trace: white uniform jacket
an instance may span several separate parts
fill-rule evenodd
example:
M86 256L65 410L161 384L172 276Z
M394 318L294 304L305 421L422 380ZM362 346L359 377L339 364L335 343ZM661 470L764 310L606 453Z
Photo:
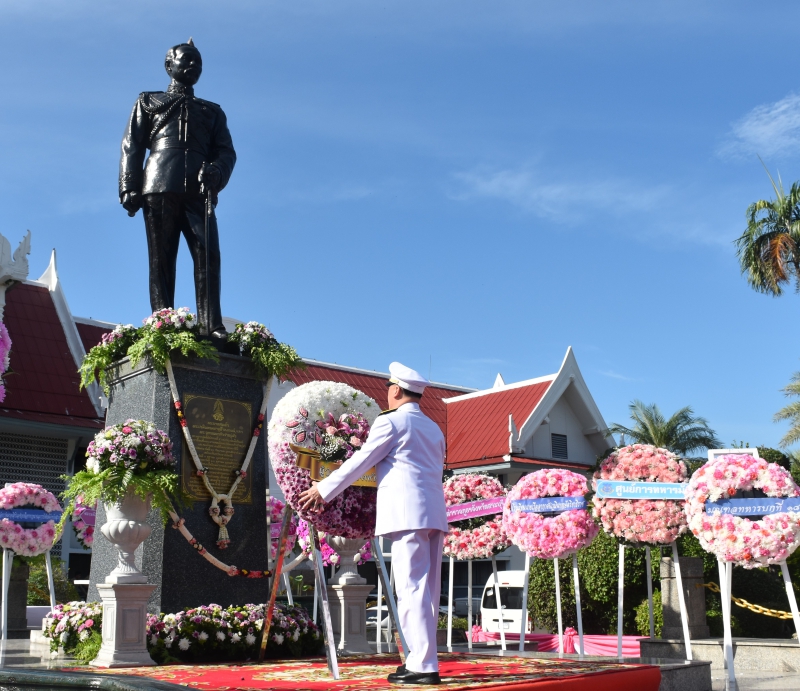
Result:
M380 415L373 424L365 445L327 478L318 483L317 487L323 499L327 501L337 496L372 467L376 466L378 486L377 499L376 535L386 535L393 532L423 529L436 529L447 532L448 527L442 480L445 450L444 436L436 423L422 413L417 403L405 403L396 410Z

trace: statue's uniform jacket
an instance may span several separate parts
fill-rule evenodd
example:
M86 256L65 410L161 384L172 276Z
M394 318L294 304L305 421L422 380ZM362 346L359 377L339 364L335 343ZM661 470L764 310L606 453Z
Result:
M203 163L214 163L221 172L220 190L228 183L236 161L236 156L225 114L219 105L193 96L192 88L176 89L171 87L167 92L143 92L138 98L133 108L121 145L119 192L137 191L146 194L171 192L200 195L198 176ZM144 160L148 148L151 152L145 165Z
M442 478L445 450L444 436L436 423L422 413L417 403L409 402L377 418L363 447L316 487L325 501L338 495L374 465L376 469L378 482L377 498L376 535L386 536L392 540L392 565L398 599L398 615L408 648L405 667L412 672L426 673L438 671L436 636L440 593L443 541L448 528Z

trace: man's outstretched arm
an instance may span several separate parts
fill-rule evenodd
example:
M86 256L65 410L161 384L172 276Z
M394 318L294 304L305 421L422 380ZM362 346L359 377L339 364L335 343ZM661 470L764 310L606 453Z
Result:
M308 490L300 495L301 508L305 510L316 508L336 497L372 467L384 459L394 446L394 428L388 416L381 416L374 422L365 445L327 478L313 486Z

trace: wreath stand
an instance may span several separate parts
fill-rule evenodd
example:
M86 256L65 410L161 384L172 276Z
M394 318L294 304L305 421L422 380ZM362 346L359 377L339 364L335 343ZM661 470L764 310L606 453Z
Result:
M3 548L2 561L2 604L1 617L2 635L1 639L4 645L8 638L8 594L13 563L13 558L15 554L12 550ZM56 605L53 571L52 567L50 549L44 552L48 579L51 614L54 610Z
M384 585L382 573L377 585L377 605L376 628L376 653L382 653L383 641L383 628L382 624L383 614L383 603L384 597L383 595ZM384 561L386 555L383 551L383 538L377 537L373 539L371 546L376 564L378 564L378 553ZM386 589L388 593L393 593L394 583L394 573L390 566L389 573L389 583ZM387 631L390 638L392 625L391 618L387 616ZM400 654L404 661L405 654L405 650L397 646ZM387 604L387 615L389 609Z
M371 541L372 553L377 562L379 578L378 587L378 615L377 624L379 647L380 645L381 621L381 604L382 590L386 590L386 597L390 622L389 627L393 624L396 630L395 641L402 663L405 663L407 648L406 641L400 623L393 591L393 581L390 577L387 570L381 543L379 538L373 537Z
M688 621L688 616L677 547L674 541L671 545L678 593L686 656L686 660L693 660ZM620 541L619 546L618 591L617 657L622 659L623 612L624 592L624 555L625 545ZM645 545L648 600L650 639L655 638L654 623L653 592L651 561L651 549L650 545Z
M520 631L519 652L524 652L526 630L527 626L528 592L531 555L525 552L525 572L523 584L523 590L522 611ZM578 570L577 555L573 553L572 557L573 573L573 581L576 600L576 609L579 640L579 656L584 656L584 645L579 576ZM562 613L560 589L560 578L558 557L553 560L554 564L555 588L557 612L558 636L559 643L558 650L560 654L564 654Z
M733 564L718 558L718 565L720 577L720 595L722 607L723 623L724 666L727 671L726 691L734 691L738 688L735 676L731 624L732 580ZM782 574L795 628L800 640L800 614L789 571L785 561L780 563Z

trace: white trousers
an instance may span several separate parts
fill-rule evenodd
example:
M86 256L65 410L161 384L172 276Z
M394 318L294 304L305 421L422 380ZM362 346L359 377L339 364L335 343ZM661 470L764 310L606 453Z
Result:
M441 570L443 545L445 533L434 529L395 532L387 535L392 541L392 567L397 595L398 615L407 646L405 666L409 671L423 673L438 672L436 637L441 586Z

